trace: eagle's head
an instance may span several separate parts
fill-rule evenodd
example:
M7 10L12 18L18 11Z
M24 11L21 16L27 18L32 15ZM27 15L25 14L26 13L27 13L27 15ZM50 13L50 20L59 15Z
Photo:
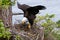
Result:
M29 29L31 28L31 26L27 18L25 17L23 18L21 23L23 24L21 25L25 25L23 26Z

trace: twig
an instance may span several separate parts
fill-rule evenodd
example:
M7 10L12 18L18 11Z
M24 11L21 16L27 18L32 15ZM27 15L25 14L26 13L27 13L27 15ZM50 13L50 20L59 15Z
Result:
M39 35L38 33L36 40L38 40L39 36Z
M18 33L18 35L26 37L32 40L30 37L21 33L15 32L14 31L12 32L12 31L11 29L10 32L11 32L14 33L11 35L17 35ZM25 33L26 33L26 32L25 31Z

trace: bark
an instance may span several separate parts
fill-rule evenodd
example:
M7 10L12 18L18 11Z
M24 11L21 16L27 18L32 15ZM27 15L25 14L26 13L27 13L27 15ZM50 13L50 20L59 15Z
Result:
M2 19L4 23L4 26L7 27L11 27L12 25L12 14L11 7L7 8L9 9L4 9L3 7L2 12Z

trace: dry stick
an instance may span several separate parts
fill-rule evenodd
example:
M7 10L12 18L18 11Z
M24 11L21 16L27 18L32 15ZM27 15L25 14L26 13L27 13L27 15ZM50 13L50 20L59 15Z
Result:
M39 36L39 35L38 33L36 40L38 40Z
M17 34L28 38L32 40L30 37L21 33L15 32L13 30L13 32L16 36ZM12 32L12 30L9 31Z
M26 37L32 40L29 36L19 33L19 35Z
M32 35L34 34L28 33L28 35L35 36L37 34Z

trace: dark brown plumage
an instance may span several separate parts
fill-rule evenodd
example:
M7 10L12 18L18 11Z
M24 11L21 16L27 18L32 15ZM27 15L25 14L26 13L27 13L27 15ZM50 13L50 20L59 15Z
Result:
M31 6L24 4L19 4L17 1L17 5L19 9L23 10L24 14L24 18L25 16L29 21L29 22L31 25L32 26L34 22L35 17L36 19L36 14L40 11L38 10L42 10L46 9L45 6L40 5L31 7Z

